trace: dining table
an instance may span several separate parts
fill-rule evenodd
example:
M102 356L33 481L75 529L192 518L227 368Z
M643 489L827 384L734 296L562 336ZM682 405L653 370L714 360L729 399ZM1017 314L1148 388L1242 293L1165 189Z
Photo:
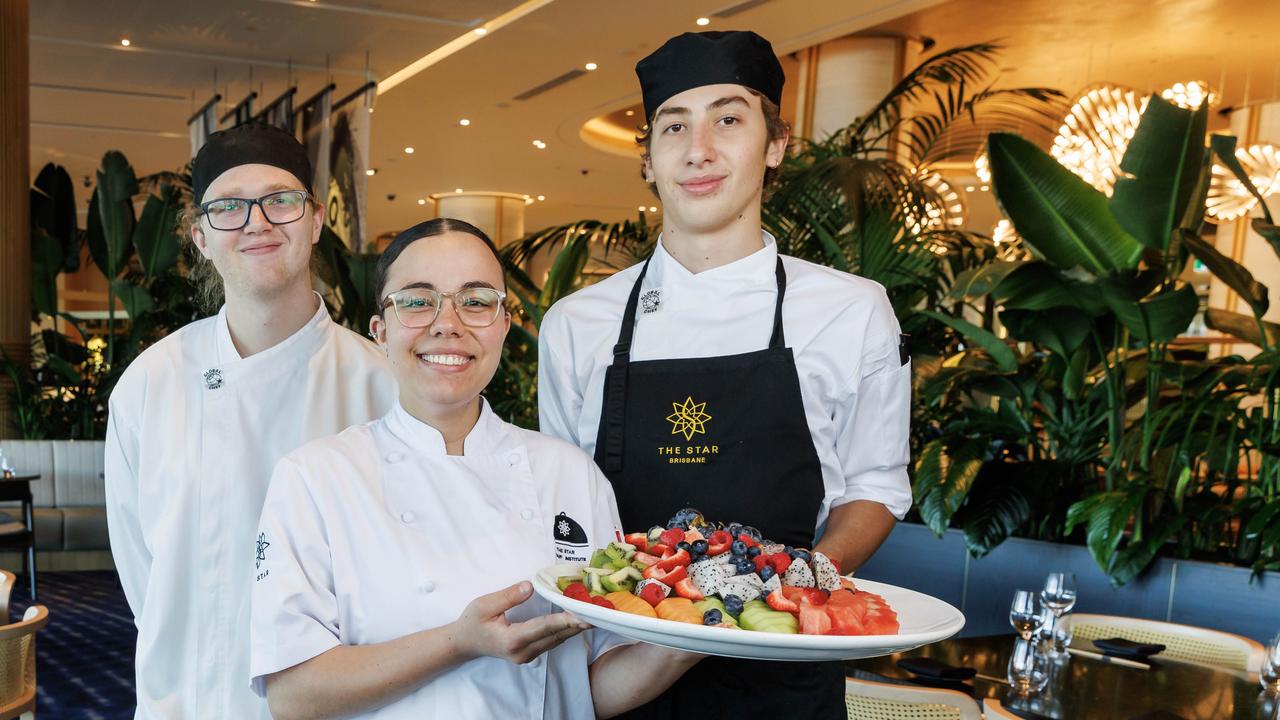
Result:
M1114 718L1118 720L1228 720L1233 719L1266 720L1280 719L1280 701L1263 692L1256 673L1201 665L1155 655L1148 669L1110 663L1103 659L1068 653L1045 653L1048 682L1043 690L1028 694L1015 693L1007 681L1007 668L1016 637L1013 633L948 639L905 652L845 662L847 675L863 679L950 689L971 694L980 705L984 698L995 698L1016 715L1037 719ZM974 668L978 674L969 682L928 681L915 676L898 666L899 659L928 657L952 666ZM1090 652L1101 652L1088 641L1076 640L1071 647Z

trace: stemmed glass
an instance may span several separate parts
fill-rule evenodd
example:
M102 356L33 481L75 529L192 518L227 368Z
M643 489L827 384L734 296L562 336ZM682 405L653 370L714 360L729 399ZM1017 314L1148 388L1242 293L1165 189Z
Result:
M1071 615L1067 614L1057 615L1049 605L1043 605L1041 616L1042 623L1039 632L1040 637L1045 641L1047 652L1052 656L1064 655L1073 638Z
M1267 644L1259 674L1259 680L1266 694L1273 696L1280 695L1280 632Z
M1036 693L1044 689L1049 679L1046 658L1038 652L1037 643L1029 639L1017 638L1008 664L1007 675L1011 692L1018 695Z
M1023 640L1030 641L1042 623L1037 598L1033 591L1025 590L1016 590L1011 606L1009 618L1012 625Z
M1040 595L1044 605L1052 610L1055 618L1059 618L1064 614L1072 609L1075 604L1077 595L1076 580L1074 573L1065 573L1055 572L1048 575Z

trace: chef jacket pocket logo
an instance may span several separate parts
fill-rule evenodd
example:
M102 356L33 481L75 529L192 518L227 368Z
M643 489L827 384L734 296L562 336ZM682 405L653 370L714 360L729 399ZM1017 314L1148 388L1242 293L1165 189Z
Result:
M203 378L205 382L206 389L211 390L220 389L223 385L223 376L219 368L213 368L203 372Z
M562 511L555 518L553 528L553 536L557 561L584 561L588 559L587 552L589 548L587 535L580 524Z
M662 298L662 292L660 288L656 288L649 290L642 294L640 300L641 304L642 314L647 314L655 312L660 309Z
M255 569L261 569L261 564L266 560L265 553L270 544L267 540L264 532L260 532L257 541L256 550ZM258 574L256 578L259 581L263 579L269 574L269 569Z

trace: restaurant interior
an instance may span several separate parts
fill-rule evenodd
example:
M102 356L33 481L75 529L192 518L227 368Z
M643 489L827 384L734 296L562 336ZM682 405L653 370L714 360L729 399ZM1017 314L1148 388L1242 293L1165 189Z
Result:
M197 300L196 262L178 221L192 198L191 162L211 133L253 121L285 128L308 148L325 214L312 265L315 286L335 323L365 335L374 314L375 263L399 232L431 218L462 218L490 236L503 258L512 328L485 399L503 421L537 430L538 328L551 304L648 258L663 228L663 204L642 176L638 138L647 121L635 64L679 33L749 29L769 40L785 74L780 113L792 135L777 181L763 196L762 221L783 254L870 279L884 287L912 355L909 471L913 507L851 581L883 586L905 634L916 606L946 610L913 641L843 647L848 718L1280 718L1280 301L1280 55L1271 32L1280 25L1280 3L1240 0L694 0L640 4L567 0L228 0L213 4L147 0L0 0L0 626L0 718L134 718L137 628L113 558L104 465L109 396L126 367L151 344L212 313Z

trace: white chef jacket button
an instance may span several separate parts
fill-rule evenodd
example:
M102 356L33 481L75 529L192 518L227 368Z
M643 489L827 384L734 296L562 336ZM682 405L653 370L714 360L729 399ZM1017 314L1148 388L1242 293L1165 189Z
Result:
M521 457L519 453L514 452L509 455L509 463L513 466L519 463Z
M520 514L522 519L527 521L532 519L534 515L533 511L529 509L523 509Z
M401 521L407 524L414 522L415 517L414 513L410 511L406 511L400 514Z
M432 580L427 580L422 583L419 587L421 593L431 593L435 588L435 584Z
M386 462L391 463L397 463L403 460L404 456L401 452L389 452L385 457Z

